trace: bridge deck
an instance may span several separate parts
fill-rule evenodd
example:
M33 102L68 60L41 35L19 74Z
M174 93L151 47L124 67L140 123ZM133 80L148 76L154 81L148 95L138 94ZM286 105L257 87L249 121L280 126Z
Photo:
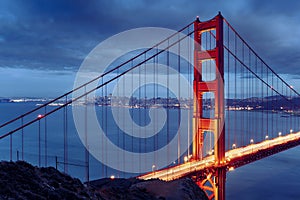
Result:
M206 157L202 160L196 161L191 161L175 166L159 170L139 176L138 178L143 179L159 179L168 181L192 175L196 173L203 172L215 169L219 167L226 167L228 171L246 164L274 154L287 149L291 148L300 144L300 132L292 133L284 136L280 136L276 138L267 140L256 144L251 144L247 146L234 149L227 151L225 155L226 161L219 164L215 162L214 156L210 156Z

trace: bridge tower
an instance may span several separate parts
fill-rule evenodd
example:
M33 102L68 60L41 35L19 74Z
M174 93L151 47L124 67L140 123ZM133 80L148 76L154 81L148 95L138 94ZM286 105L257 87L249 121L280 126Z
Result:
M202 151L204 140L204 132L207 131L214 133L214 153L216 165L216 171L208 175L209 179L214 179L208 181L214 184L212 188L213 192L212 199L219 200L225 200L225 187L226 169L222 165L225 160L225 140L224 117L224 61L223 38L223 18L220 12L216 17L208 21L201 22L198 17L194 24L194 38L195 42L194 51L194 83L193 81L194 92L193 131L193 136L194 140L193 145L193 159L197 160L202 159L203 155ZM214 116L210 118L205 118L203 114L203 95L208 92L213 93L215 98L214 109ZM215 80L204 81L202 77L202 63L209 60L214 61L215 65L215 76ZM215 30L215 46L211 49L204 49L202 46L202 34L211 30ZM203 187L204 182L197 184L201 187Z

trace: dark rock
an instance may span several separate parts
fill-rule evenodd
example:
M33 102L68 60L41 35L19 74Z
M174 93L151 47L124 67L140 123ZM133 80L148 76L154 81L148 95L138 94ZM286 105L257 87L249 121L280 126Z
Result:
M70 177L69 175L59 172L54 167L41 168L35 167L23 161L13 162L8 162L2 161L0 164L0 200L5 199L50 199L57 200L70 199L74 200L79 199L120 200L125 200L129 199L134 200L139 200L143 199L152 200L174 200L179 199L202 200L206 200L207 198L204 193L192 180L187 178L166 182L159 180L141 180L133 178L129 179L108 179L108 178L92 181L86 186L78 179Z
M189 178L175 180L173 181L167 182L159 180L140 180L133 178L131 179L102 179L95 181L90 182L90 187L91 187L100 194L103 199L109 199L116 200L118 199L123 200L127 199L138 200L142 199L153 200L180 200L184 199L189 200L207 200L205 193Z
M2 161L0 164L0 199L66 199L89 199L89 190L78 179L74 179L68 175L62 173L58 171L52 167L42 168L35 167L27 163L22 161L15 162L8 162Z

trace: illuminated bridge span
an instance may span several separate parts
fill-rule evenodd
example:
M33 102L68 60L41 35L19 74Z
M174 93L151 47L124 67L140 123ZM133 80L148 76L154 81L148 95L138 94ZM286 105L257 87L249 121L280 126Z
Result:
M200 160L191 160L176 166L155 171L139 176L140 179L154 179L156 178L168 181L173 180L184 177L188 177L192 176L198 184L203 187L205 182L216 169L220 167L224 167L228 171L234 170L236 168L247 164L290 148L291 148L300 144L300 132L276 138L270 140L266 140L262 142L230 150L225 153L225 161L219 164L216 160L214 156L208 156Z
M132 51L116 59L100 75L87 74L92 79L81 85L77 85L74 89L31 110L0 125L0 158L6 160L24 160L40 166L55 166L59 169L86 180L112 176L121 177L135 176L142 179L160 178L167 181L183 177L191 177L206 193L209 199L225 200L225 186L226 172L298 145L300 141L300 97L299 93L272 69L246 42L219 13L214 19L204 21L196 20L183 28L160 41L156 41L150 48L144 48ZM93 126L93 116L95 115L104 133L101 136L98 126ZM74 112L80 112L79 116L71 115L70 104ZM97 61L92 63L97 66L102 64ZM112 144L119 148L111 149ZM90 115L93 110L96 114Z

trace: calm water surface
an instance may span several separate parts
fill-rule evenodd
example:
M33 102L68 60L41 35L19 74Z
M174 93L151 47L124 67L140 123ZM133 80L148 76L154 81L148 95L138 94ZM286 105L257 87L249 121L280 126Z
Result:
M300 147L294 148L234 170L227 173L226 192L227 199L232 200L252 200L256 199L273 200L280 199L293 200L300 199ZM44 166L45 164L55 166L55 157L57 156L59 162L63 161L63 130L64 126L63 121L63 110L46 119L46 126L44 121L35 124L23 130L24 136L24 159L29 160L32 164ZM83 180L85 179L85 175L84 148L78 136L74 125L71 111L71 107L67 107L68 119L68 142L69 158L68 173ZM36 107L34 103L0 103L0 124ZM95 179L103 176L109 176L112 174L119 174L116 176L130 176L101 165L97 160L90 156L90 179ZM280 115L275 115L271 119L269 114L269 125L270 131L273 125L274 136L280 130L291 128L286 126L285 120L289 120L292 118L280 118ZM234 131L240 131L247 126L259 128L263 126L262 122L265 121L266 114L257 114L255 115L248 115L249 118L254 117L257 122L254 124L239 124ZM12 139L13 153L13 160L17 160L17 151L19 151L19 158L21 158L21 136L22 132L18 131ZM9 160L9 151L10 137L0 141L0 160ZM231 129L231 125L241 118L237 114L231 113L227 114L229 120L227 129ZM38 131L40 131L41 146L41 156L39 161L38 154ZM238 143L242 139L231 135L230 143ZM45 126L47 129L47 158L45 155ZM176 118L178 112L174 109L169 111L171 116ZM141 125L146 124L149 119L148 117L143 117ZM17 121L10 127L17 127L23 122ZM64 164L58 163L58 168L64 171ZM147 116L143 114L136 116L132 116L138 121L138 117ZM170 130L178 128L175 126L170 125ZM117 135L112 135L111 139L117 138ZM162 145L167 141L160 140ZM100 112L104 108L96 108ZM34 117L41 113L34 113ZM245 134L246 140L250 137ZM108 113L107 117L112 117ZM26 123L26 118L22 120ZM248 127L248 131L253 129Z

